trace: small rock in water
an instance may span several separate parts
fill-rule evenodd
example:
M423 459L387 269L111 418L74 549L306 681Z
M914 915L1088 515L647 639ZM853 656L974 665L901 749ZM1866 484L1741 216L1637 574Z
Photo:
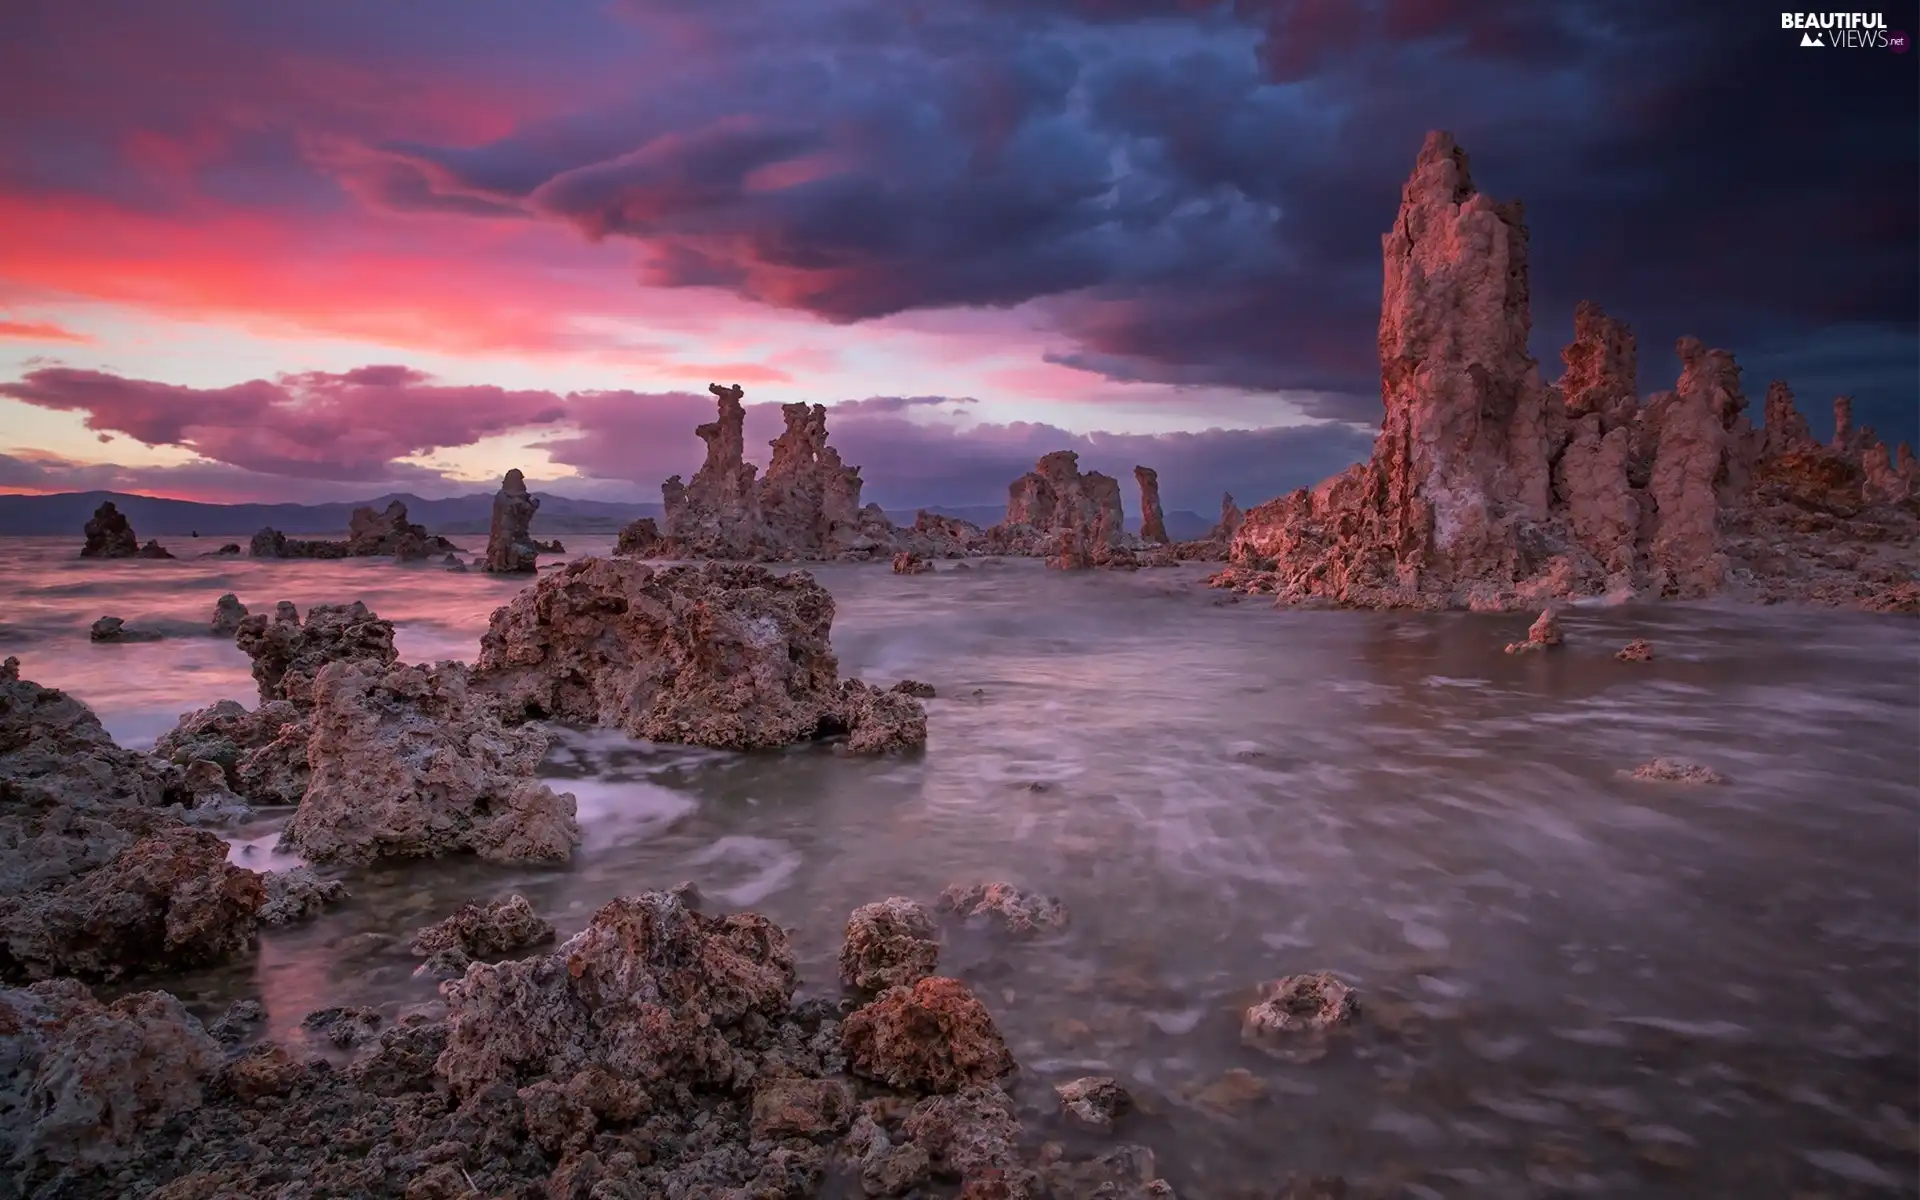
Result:
M935 568L921 554L911 551L903 551L894 555L892 561L892 571L896 574L908 574L931 573Z
M1700 785L1722 784L1728 781L1725 777L1705 766L1677 759L1656 758L1633 769L1630 775L1636 780L1656 782L1673 782Z
M218 597L209 621L209 631L213 636L231 638L236 634L242 621L249 615L247 607L231 592Z
M934 974L938 963L939 946L937 931L930 915L918 903L903 897L894 897L859 907L849 916L840 956L840 969L843 982L851 988L876 991L897 986L910 986Z
M375 1038L378 1034L382 1018L374 1009L362 1006L337 1006L314 1011L302 1020L302 1028L322 1034L334 1045L343 1049L357 1046Z
M219 1017L207 1026L207 1032L224 1044L234 1045L244 1041L251 1027L263 1021L267 1015L263 1006L256 1000L244 999L235 1002Z
M1028 893L1008 883L997 882L970 886L954 885L944 890L939 901L939 910L959 915L966 919L985 917L994 920L1008 933L1017 936L1030 936L1054 932L1065 927L1069 920L1069 912L1059 898Z
M936 697L936 689L931 685L920 681L909 679L902 679L889 690L920 699L931 699Z
M266 871L262 877L266 890L266 900L259 912L259 920L267 925L284 926L300 922L318 915L324 907L348 899L351 894L345 884L337 879L322 879L310 868L302 866L282 871Z
M1198 1106L1222 1113L1229 1113L1264 1099L1268 1093L1267 1086L1257 1077L1243 1068L1232 1068L1212 1082L1201 1087L1192 1093L1192 1099Z
M157 633L128 627L123 619L115 616L107 615L98 619L89 628L89 639L94 642L126 642L158 640L161 635Z
M1359 1005L1354 991L1329 972L1284 977L1261 987L1261 1000L1246 1010L1242 1026L1242 1040L1293 1061L1311 1061L1324 1055L1328 1035L1351 1024L1358 1015Z
M1619 661L1640 663L1652 661L1654 657L1652 642L1635 638L1614 655Z
M503 900L486 904L468 903L444 920L417 930L411 945L412 954L428 958L436 973L462 974L471 961L497 961L525 949L552 941L556 935L552 924L539 916L525 897L516 893Z
M1132 1109L1132 1099L1129 1093L1112 1077L1085 1077L1055 1086L1055 1091L1065 1112L1077 1121L1102 1133L1110 1132L1118 1118Z
M1545 650L1562 645L1563 638L1558 627L1556 610L1549 605L1540 615L1529 629L1526 641L1507 644L1505 653L1512 654Z

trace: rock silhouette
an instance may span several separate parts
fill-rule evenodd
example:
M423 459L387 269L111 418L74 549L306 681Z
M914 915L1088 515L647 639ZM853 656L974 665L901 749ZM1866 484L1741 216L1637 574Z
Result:
M539 499L529 494L521 471L515 467L507 472L493 502L485 564L487 572L499 574L529 574L536 571L539 546L531 537L530 524L540 505Z

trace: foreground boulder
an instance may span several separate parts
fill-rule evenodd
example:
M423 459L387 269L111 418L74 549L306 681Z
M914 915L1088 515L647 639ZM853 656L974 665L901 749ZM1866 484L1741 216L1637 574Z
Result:
M910 986L934 974L938 964L940 940L932 918L919 904L905 897L893 897L856 908L848 919L839 959L841 979L847 987L875 992L898 986Z
M220 1046L174 997L163 992L140 992L102 1005L84 985L62 979L20 988L0 988L0 1064L0 1161L29 1175L47 1168L112 1168L136 1157L141 1138L157 1133L168 1121L201 1106L208 1081L220 1064Z
M140 545L127 517L118 510L114 502L105 501L100 504L84 527L84 544L79 556L85 558L130 558L139 555Z
M475 683L500 698L509 717L558 719L617 728L639 738L740 750L786 746L824 736L846 734L851 747L863 753L909 747L925 742L925 712L912 698L837 679L838 665L828 640L835 609L831 595L804 571L781 575L757 566L721 565L658 567L628 560L587 557L567 563L496 611L482 640Z
M540 505L539 499L529 494L522 472L515 467L507 472L493 502L485 564L487 572L499 574L528 574L536 571L540 545L531 537L530 524Z
M1558 386L1545 386L1527 349L1531 327L1528 236L1519 205L1498 203L1476 190L1465 154L1445 132L1428 134L1383 247L1384 279L1379 335L1384 416L1370 461L1247 513L1217 586L1277 594L1280 600L1366 607L1517 609L1558 597L1610 594L1693 598L1726 591L1753 598L1920 610L1920 513L1913 504L1913 468L1905 476L1877 440L1838 420L1833 444L1813 446L1783 384L1769 392L1767 431L1753 429L1733 356L1684 337L1676 346L1682 369L1674 389L1639 404L1632 332L1593 304L1581 304Z
M492 962L555 939L554 925L538 915L525 897L515 893L504 900L485 904L468 903L444 920L416 931L410 949L417 956L427 958L434 969L458 976L473 961Z
M1016 1065L989 1011L959 980L930 976L910 986L893 986L872 1003L850 1015L842 1027L842 1041L852 1073L898 1088L933 1093L955 1092L968 1085L993 1083L1011 1072Z
M533 727L504 727L490 698L471 691L467 669L458 663L418 666L362 660L331 663L313 681L308 755L312 777L280 844L315 862L365 863L382 858L415 858L469 852L486 859L510 862L564 862L580 839L573 796L555 793L533 777L549 745L549 736Z
M305 791L310 773L306 754L310 731L305 707L285 700L268 701L251 711L236 702L226 700L181 716L178 725L157 740L152 754L183 768L198 761L219 765L229 790L254 805L285 806L297 804Z
M104 979L215 963L249 947L265 892L257 874L229 865L225 843L218 836L188 827L183 820L199 801L193 787L215 787L174 766L117 746L89 708L63 693L19 678L18 661L10 658L0 670L0 979L36 979L67 975Z

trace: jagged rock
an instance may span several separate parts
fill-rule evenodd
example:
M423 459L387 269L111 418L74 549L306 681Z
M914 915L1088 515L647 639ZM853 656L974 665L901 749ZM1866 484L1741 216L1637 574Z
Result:
M1615 654L1616 659L1623 662L1646 662L1654 660L1653 644L1643 639L1636 639L1631 641Z
M1064 1112L1081 1124L1102 1133L1110 1132L1118 1118L1133 1109L1132 1096L1112 1077L1085 1077L1054 1086Z
M1157 472L1145 466L1136 465L1133 469L1135 480L1140 490L1142 518L1140 537L1149 543L1164 544L1169 542L1159 493Z
M931 699L936 697L936 690L933 685L916 680L908 679L902 679L889 690L918 699Z
M1655 782L1673 782L1697 785L1712 785L1725 783L1726 779L1712 769L1699 764L1668 758L1656 758L1633 769L1631 778L1642 781Z
M272 926L284 926L300 923L318 916L325 908L350 898L351 894L345 883L337 879L322 878L306 866L264 873L265 899L258 913L260 923Z
M540 505L539 499L529 494L521 471L515 467L506 473L501 487L494 498L486 557L486 570L491 573L510 574L533 573L537 568L538 546L530 536L530 524Z
M209 554L201 557L236 557L243 553L242 548L238 543L225 543Z
M905 897L891 897L883 901L860 906L849 916L839 959L842 980L848 987L869 991L878 991L897 986L910 986L933 975L938 965L939 943L937 930L930 915L917 903Z
M285 700L275 700L250 711L236 702L226 701L183 715L175 728L158 738L152 754L182 767L201 761L218 764L226 776L227 786L250 803L275 806L296 804L304 793L309 773L306 748L309 731L302 709Z
M1148 1147L1130 1144L1118 1145L1086 1159L1069 1160L1058 1143L1050 1143L1043 1148L1040 1173L1050 1195L1060 1200L1174 1200L1175 1193L1171 1185L1158 1176L1156 1157Z
M772 1078L754 1090L749 1129L755 1139L818 1138L840 1132L851 1124L857 1108L853 1089L843 1080L795 1078Z
M533 727L503 727L491 699L470 689L468 670L458 662L421 666L360 660L333 662L321 669L311 688L310 783L282 838L283 847L316 862L364 863L380 858L430 857L466 851L494 861L565 861L580 838L572 794L556 794L533 777L549 745L549 736Z
M1353 990L1330 973L1288 976L1261 986L1259 1001L1245 1011L1241 1032L1243 1041L1291 1061L1309 1062L1326 1054L1329 1036L1352 1024L1359 1014L1359 1003Z
M281 601L272 617L255 613L242 621L236 633L236 644L252 661L252 672L264 703L283 699L301 708L308 707L314 679L322 668L332 662L369 661L382 665L396 661L392 623L379 618L359 600L346 605L313 605L303 624L293 604Z
M1562 645L1563 637L1558 627L1556 611L1550 606L1544 610L1529 628L1526 640L1522 642L1510 643L1505 647L1505 652L1509 654L1547 650Z
M894 555L892 562L892 573L902 575L908 575L933 572L934 568L919 553L912 551L903 551Z
M378 1012L365 1006L335 1006L311 1012L301 1022L302 1028L320 1035L337 1048L348 1049L362 1045L379 1037L382 1018Z
M202 1104L206 1082L220 1064L220 1046L171 994L144 991L101 1004L83 984L70 980L53 980L0 992L0 1092L0 1160L26 1174L48 1167L97 1168L116 1166L136 1157L139 1139Z
M942 892L938 904L940 911L953 914L965 919L987 919L995 923L1005 932L1018 937L1035 936L1055 932L1069 924L1069 911L1058 898L1024 891L1007 882L966 885L951 885Z
M248 609L232 592L222 595L216 602L210 619L209 630L214 636L231 638L236 635L241 623L248 615Z
M436 969L460 975L472 961L493 961L554 940L554 925L538 915L524 896L516 893L503 900L485 904L467 903L446 919L416 931L410 948L413 955L433 959Z
M185 771L117 746L90 710L67 695L19 678L18 660L9 658L0 672L0 978L17 979L72 975L103 979L214 963L250 944L261 889L257 875L227 864L225 844L218 836L187 827L180 818L199 800Z
M656 521L652 518L638 518L622 528L619 532L613 554L618 557L652 558L669 557L664 551L663 539Z
M566 553L563 542L558 538L545 541L534 539L532 544L539 553L546 554L562 554Z
M985 532L973 522L924 510L917 511L913 525L896 532L894 541L924 558L961 558L986 552L988 541Z
M928 1155L932 1172L939 1177L960 1180L970 1186L962 1195L980 1195L979 1185L994 1180L996 1176L1020 1171L1019 1145L1023 1132L1014 1100L996 1083L969 1085L919 1101L904 1120L901 1133Z
M728 1043L744 1022L774 1020L786 1014L796 982L792 952L780 927L751 912L713 918L692 911L664 892L613 900L596 913L587 928L544 957L472 966L464 977L442 986L448 1007L448 1042L436 1068L457 1097L467 1098L498 1083L521 1087L544 1075L564 1081L591 1067L646 1086L668 1078L719 1084L734 1080L736 1052Z
M1371 459L1315 486L1262 505L1247 515L1215 586L1276 595L1282 603L1326 602L1363 607L1516 609L1557 597L1632 593L1687 598L1729 590L1759 600L1897 606L1920 566L1920 513L1909 508L1891 459L1838 403L1834 439L1815 446L1783 383L1768 389L1765 430L1752 428L1733 355L1684 337L1675 345L1683 367L1675 389L1638 404L1633 333L1590 302L1579 307L1560 383L1544 388L1525 346L1531 326L1527 233L1518 204L1497 204L1475 190L1464 152L1443 132L1428 135L1383 248L1385 279L1379 339L1385 416ZM1828 552L1844 545L1864 548L1851 562ZM1810 506L1835 520L1810 518Z
M958 980L930 976L909 987L892 987L868 1005L849 1015L842 1027L842 1043L852 1073L894 1087L933 1093L955 1092L968 1085L992 1083L1014 1070L1015 1064L988 1009Z
M135 557L146 559L164 559L169 560L175 557L172 553L168 551L155 539L149 539L146 543L142 544L137 551Z
M1041 457L1034 470L1010 484L1006 520L986 531L988 545L995 553L1046 556L1052 566L1067 569L1136 565L1131 552L1140 542L1125 533L1119 481L1098 472L1080 472L1076 452L1056 451Z
M803 571L781 575L756 566L714 564L662 568L629 560L588 557L571 561L496 611L482 640L475 681L501 699L509 715L567 720L618 728L640 738L743 750L776 747L847 732L853 750L883 749L925 741L925 713L912 699L836 678L838 667L828 640L835 607L831 595Z
M143 642L160 640L162 635L155 631L128 627L122 618L108 615L97 619L89 628L89 640L95 642Z
M79 554L84 558L125 558L137 556L140 552L140 545L126 517L119 512L114 502L104 500L84 527L85 543Z

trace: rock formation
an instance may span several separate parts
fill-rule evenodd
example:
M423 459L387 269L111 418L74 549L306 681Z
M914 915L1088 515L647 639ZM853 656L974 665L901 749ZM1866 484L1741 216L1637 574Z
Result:
M494 497L486 556L486 571L500 574L528 574L536 571L539 548L530 535L530 524L540 505L539 499L529 494L521 471L515 467L506 473L501 487Z
M1077 452L1056 451L1043 456L1032 471L1009 484L1009 503L1004 521L986 531L987 547L995 553L1048 557L1049 565L1067 569L1137 566L1135 552L1146 544L1126 534L1119 482L1099 472L1080 472Z
M552 924L539 916L525 897L516 893L501 901L486 904L468 903L446 919L416 931L410 947L412 954L428 959L434 972L457 976L464 974L467 966L474 961L496 962L530 948L552 942L556 934Z
M121 558L138 556L140 545L126 516L119 512L114 502L104 500L84 527L85 543L79 554L84 558Z
M89 628L89 640L98 643L140 642L160 640L163 635L156 631L128 626L124 619L110 614L97 619Z
M396 660L393 623L380 619L359 600L345 605L312 605L303 623L294 605L282 600L271 617L262 613L243 618L236 632L236 644L252 661L252 672L263 703L284 700L303 708L308 705L313 681L322 668L333 662L369 660L383 665Z
M262 528L251 540L250 555L257 558L303 558L326 559L389 556L401 562L421 561L433 555L458 550L452 543L409 521L405 504L396 498L383 511L367 506L357 507L350 516L348 538L344 540L293 539L270 527Z
M744 750L779 747L833 734L849 734L849 748L859 751L905 748L925 742L925 712L913 698L838 679L838 665L828 640L835 607L831 595L804 571L780 575L758 566L715 564L661 568L622 559L586 557L568 563L496 610L481 643L475 683L503 699L508 714L602 724L644 739Z
M1615 594L1698 597L1729 589L1764 600L1796 599L1884 607L1920 606L1914 571L1920 515L1878 440L1851 429L1848 406L1836 405L1836 435L1826 448L1814 446L1784 384L1768 390L1766 431L1751 427L1734 358L1688 337L1679 340L1680 375L1674 390L1637 401L1635 344L1630 330L1590 303L1579 307L1561 381L1547 387L1525 348L1531 327L1527 232L1519 204L1498 204L1475 189L1464 152L1443 132L1428 135L1383 248L1384 282L1379 337L1384 415L1371 460L1250 512L1231 545L1232 568L1215 577L1216 586L1275 593L1284 601L1379 607L1512 609L1563 596Z
M433 857L464 852L502 862L564 862L580 839L572 794L555 794L533 776L550 743L548 735L532 727L503 727L491 700L470 690L467 668L458 663L418 666L364 659L330 662L313 677L308 755L313 774L280 845L315 862L367 863L377 859Z
M265 892L257 874L227 864L227 846L219 837L184 824L209 784L193 773L117 746L89 708L63 693L21 679L15 658L0 668L0 979L36 979L63 976L107 979L214 963L249 947Z
M939 940L933 920L923 907L906 897L891 897L883 901L863 905L853 911L847 923L839 961L842 982L850 988L877 991L897 986L910 986L934 974L938 964Z
M209 631L213 636L230 638L235 636L241 623L248 615L247 607L232 593L225 593L216 602L209 623Z
M1169 542L1159 492L1157 471L1137 464L1132 470L1140 491L1142 518L1139 536L1145 541L1156 544L1165 544Z
M309 776L307 746L309 731L305 715L311 692L301 706L284 700L267 701L251 712L236 702L226 700L182 716L176 728L159 737L152 754L182 767L195 762L213 763L221 769L229 789L252 804L270 806L295 806L305 792Z

